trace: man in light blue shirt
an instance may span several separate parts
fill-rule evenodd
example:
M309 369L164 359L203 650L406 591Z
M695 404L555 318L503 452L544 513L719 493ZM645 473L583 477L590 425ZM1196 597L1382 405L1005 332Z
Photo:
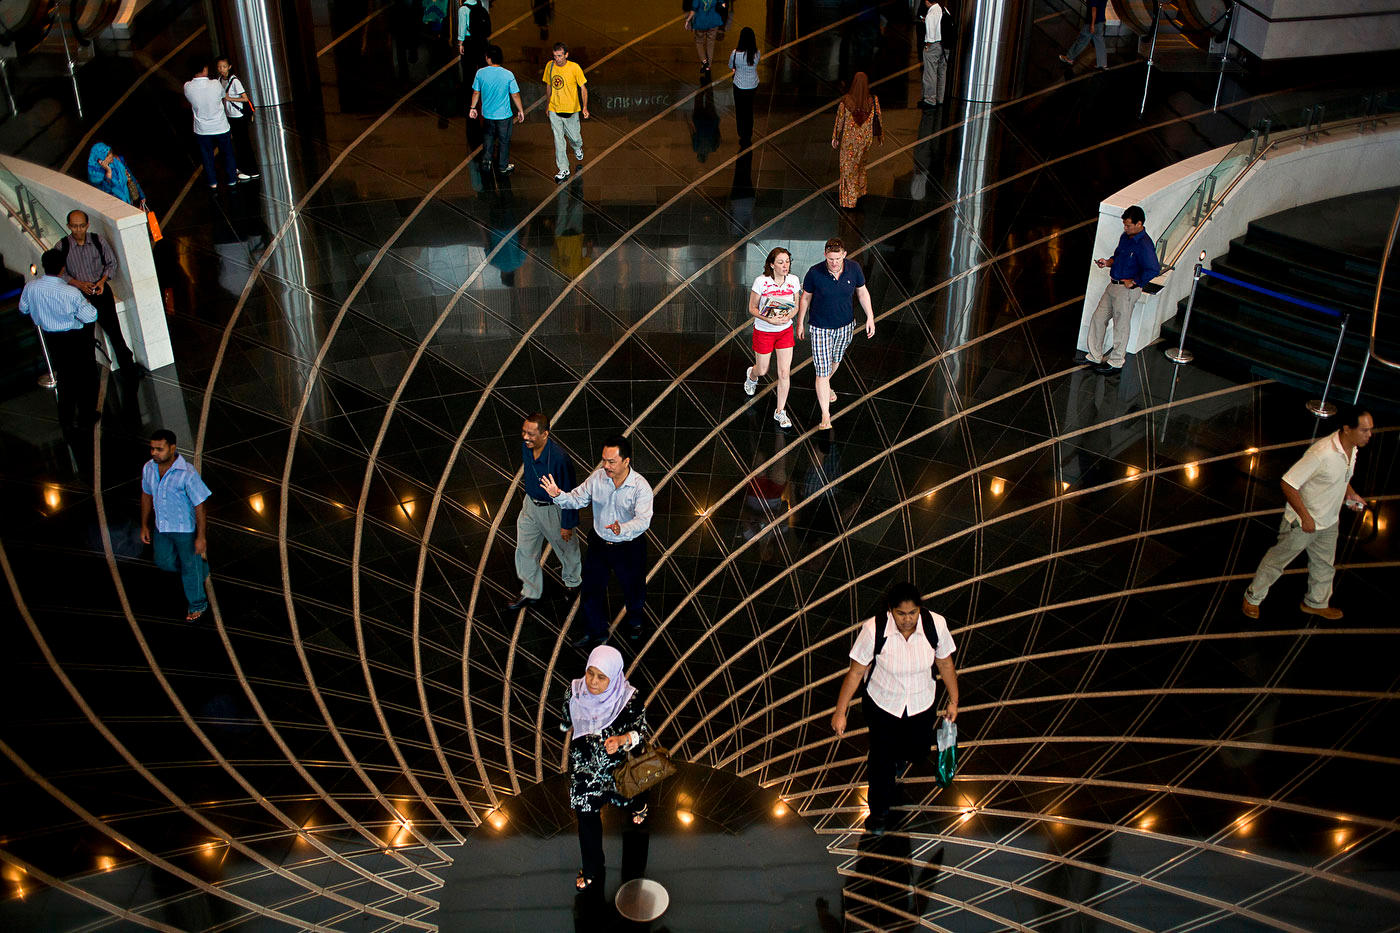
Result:
M56 380L60 427L66 432L74 427L86 427L98 421L97 401L98 383L94 346L93 322L97 320L97 312L79 289L65 282L61 276L65 260L62 250L54 249L44 252L40 261L45 274L26 284L20 297L19 310L32 318L43 333Z
M514 123L524 123L524 115L519 86L513 73L501 66L503 54L499 46L489 45L485 53L487 67L478 70L473 82L471 107L468 114L469 120L475 120L479 113L484 122L482 170L490 170L494 165L498 174L508 174L514 170L514 165L509 162L509 149L513 126L512 117L514 110Z
M197 621L209 607L203 581L208 577L205 502L212 493L198 473L178 452L174 432L161 428L150 435L150 459L144 466L142 476L141 524L143 542L153 545L155 563L163 570L180 574L188 605L186 621Z
M610 573L615 573L624 592L627 608L626 621L628 637L634 641L640 637L646 591L646 554L645 535L653 514L653 492L650 484L630 467L631 447L627 438L616 434L604 440L600 468L591 474L583 484L570 492L561 491L551 474L540 477L540 485L556 504L569 510L593 506L594 526L589 533L589 546L584 560L582 586L585 633L572 644L587 651L608 638L607 586Z

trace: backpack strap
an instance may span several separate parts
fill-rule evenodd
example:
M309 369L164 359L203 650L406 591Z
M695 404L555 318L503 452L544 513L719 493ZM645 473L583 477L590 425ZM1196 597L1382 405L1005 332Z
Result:
M881 617L877 614L874 620L875 629L874 634L874 650L870 664L862 683L868 683L879 657L883 650L886 642L885 628L888 623L887 617L883 626L881 622ZM935 663L932 669L933 677L937 678L937 651L942 638L938 633L931 611L921 607L920 616L923 625L926 639L931 630L935 637L931 642L935 652Z

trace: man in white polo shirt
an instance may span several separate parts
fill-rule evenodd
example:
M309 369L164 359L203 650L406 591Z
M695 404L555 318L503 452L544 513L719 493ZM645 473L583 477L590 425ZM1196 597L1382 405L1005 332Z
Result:
M222 156L227 182L230 186L237 184L237 170L229 124L224 105L225 92L220 82L210 77L210 67L207 61L196 59L190 65L193 78L184 85L184 95L193 110L193 130L199 146L208 184L211 189L217 189L219 185L214 156L216 147Z
M947 51L944 45L942 31L942 21L945 10L943 4L929 0L923 0L924 35L922 61L922 96L918 106L922 109L931 109L942 105L945 96L947 69Z
M1259 607L1272 584L1299 553L1307 549L1309 586L1300 611L1330 620L1342 619L1343 611L1329 606L1341 506L1364 510L1366 502L1350 486L1358 451L1368 443L1373 429L1373 418L1367 411L1353 410L1342 414L1340 430L1315 442L1280 480L1286 503L1277 542L1265 554L1243 598L1242 611L1247 618L1259 619Z

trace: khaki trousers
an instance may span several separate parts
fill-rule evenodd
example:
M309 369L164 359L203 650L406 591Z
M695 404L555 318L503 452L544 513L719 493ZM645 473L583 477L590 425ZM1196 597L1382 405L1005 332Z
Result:
M581 584L581 560L578 528L568 543L561 538L561 508L553 503L542 507L527 496L523 500L516 525L517 541L515 556L516 572L522 583L522 596L538 600L543 594L543 571L540 565L540 556L546 541L560 558L562 581L566 587L575 588Z
M1124 365L1133 308L1138 298L1142 294L1140 289L1110 283L1090 319L1087 341L1087 358L1090 363L1097 364L1104 362L1106 354L1108 364L1119 369ZM1107 328L1111 320L1113 325L1113 345L1105 355L1104 344Z
M1264 600L1270 587L1298 554L1306 549L1308 556L1308 589L1304 602L1312 608L1326 608L1329 603L1334 575L1334 561L1340 521L1310 533L1304 532L1300 524L1284 518L1280 524L1278 540L1265 554L1245 595L1250 604L1258 605Z

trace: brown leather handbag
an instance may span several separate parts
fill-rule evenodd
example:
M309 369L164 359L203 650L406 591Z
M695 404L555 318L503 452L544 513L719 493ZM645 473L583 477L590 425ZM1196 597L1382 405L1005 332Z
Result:
M664 748L651 742L647 742L643 751L635 756L629 751L626 761L615 769L614 774L617 791L622 797L630 799L658 784L665 779L675 774L677 769Z

